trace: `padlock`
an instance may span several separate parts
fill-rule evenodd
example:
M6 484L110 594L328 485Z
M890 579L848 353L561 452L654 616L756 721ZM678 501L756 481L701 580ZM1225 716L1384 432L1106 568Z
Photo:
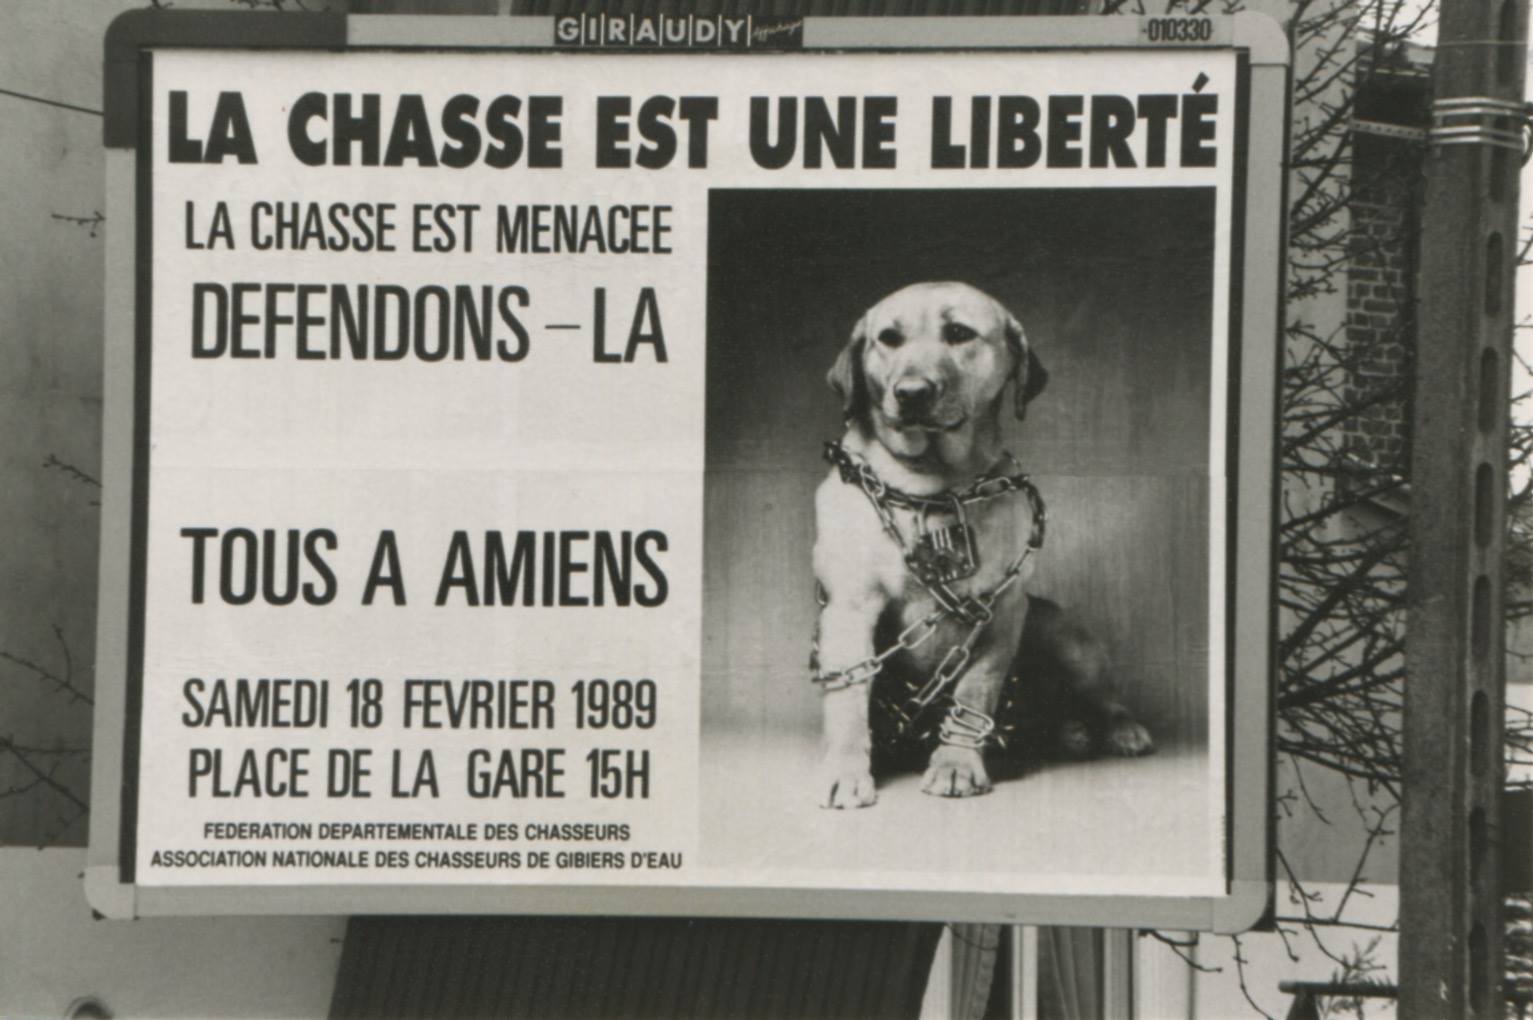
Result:
M919 575L929 580L945 583L971 577L978 569L979 565L973 531L968 525L961 501L953 498L952 511L956 519L952 524L929 530L926 525L927 511L918 516L918 533L909 557L911 565Z

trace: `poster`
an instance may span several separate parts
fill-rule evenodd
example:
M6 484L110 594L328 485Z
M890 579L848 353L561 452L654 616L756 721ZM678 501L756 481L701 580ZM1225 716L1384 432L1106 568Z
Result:
M1244 70L1235 51L641 53L594 50L522 52L158 50L152 56L138 185L149 260L139 294L134 631L123 872L140 888L645 889L661 894L727 890L1184 899L1229 893L1231 697L1266 677L1235 664L1233 422L1239 422Z

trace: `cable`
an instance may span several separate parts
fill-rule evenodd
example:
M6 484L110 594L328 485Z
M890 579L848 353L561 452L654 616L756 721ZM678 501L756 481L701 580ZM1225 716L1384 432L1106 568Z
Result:
M9 96L46 105L97 116L104 116L103 111L25 93L0 87L0 94Z

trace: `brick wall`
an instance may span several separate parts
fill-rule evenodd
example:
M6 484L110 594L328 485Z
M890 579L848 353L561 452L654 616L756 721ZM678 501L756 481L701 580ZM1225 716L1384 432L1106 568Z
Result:
M1344 443L1350 459L1362 469L1404 473L1409 463L1409 416L1408 383L1414 340L1413 252L1409 241L1415 226L1410 191L1402 187L1355 198L1351 208L1353 234L1347 278L1347 339L1351 368L1344 391L1345 402L1361 406L1359 412L1344 423Z

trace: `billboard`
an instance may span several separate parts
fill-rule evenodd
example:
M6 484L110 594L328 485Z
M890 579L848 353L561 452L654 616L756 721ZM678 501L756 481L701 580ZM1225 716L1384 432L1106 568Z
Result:
M1285 53L1275 27L1259 19L899 19L227 17L135 12L108 36L109 370L96 781L89 890L103 913L501 911L965 918L1227 929L1251 923L1266 907L1272 488Z

